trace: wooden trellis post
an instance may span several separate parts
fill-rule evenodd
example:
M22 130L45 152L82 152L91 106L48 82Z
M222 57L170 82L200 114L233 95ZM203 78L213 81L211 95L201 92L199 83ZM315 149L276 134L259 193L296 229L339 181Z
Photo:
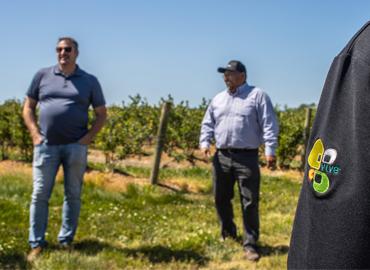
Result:
M167 127L169 112L170 112L171 102L165 102L162 107L159 126L156 143L155 153L153 162L153 166L151 172L150 180L153 185L157 184L158 180L159 171L160 163L161 156L165 140L165 136Z
M303 137L304 143L304 147L303 152L301 158L302 163L301 168L303 170L305 166L306 149L308 144L309 134L310 136L310 130L311 114L312 108L306 108L306 115L305 120Z

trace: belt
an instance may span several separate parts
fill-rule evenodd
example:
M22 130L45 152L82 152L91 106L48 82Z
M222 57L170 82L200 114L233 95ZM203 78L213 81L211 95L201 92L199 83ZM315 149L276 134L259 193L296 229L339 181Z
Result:
M258 149L254 149L242 148L221 148L216 150L218 150L218 151L230 153L236 153L253 152L258 152Z

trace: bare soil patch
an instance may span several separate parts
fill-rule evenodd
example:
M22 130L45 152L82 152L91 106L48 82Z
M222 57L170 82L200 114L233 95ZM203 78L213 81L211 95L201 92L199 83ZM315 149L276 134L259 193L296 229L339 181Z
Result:
M93 183L108 190L121 192L126 190L128 185L132 184L143 185L150 185L149 179L145 178L140 178L128 175L124 175L117 173L112 173L93 171L88 171L85 175L84 181ZM205 186L195 182L190 182L185 178L178 177L171 179L166 179L164 186L171 190L184 191L193 193L197 193L203 189ZM32 165L28 163L13 161L0 161L0 175L16 173L17 174L21 173L27 175L32 182ZM272 171L265 168L261 168L261 174L266 175L280 177L285 177L298 182L303 180L303 172L288 170L289 171L276 170ZM122 161L122 165L125 166L132 165L130 166L151 167L152 156L137 158L133 157ZM170 162L170 157L163 155L163 164L169 164L168 167L175 168L188 168L192 166L185 162L181 162L176 164ZM104 162L104 156L101 152L90 149L89 160L95 162ZM57 181L63 181L63 171L60 169L57 176ZM209 167L211 163L206 163L202 162L202 167Z
M145 186L146 185L150 185L149 179L145 178L141 178L114 173L110 173L95 171L89 171L85 173L84 180L86 182L94 183L96 185L102 187L107 190L112 191L121 192L126 191L128 185L133 184ZM0 161L0 175L19 174L19 173L24 174L32 182L32 165L28 163L12 161ZM170 190L179 191L185 191L197 193L203 187L200 187L194 183L187 183L186 179L179 178L177 179L167 179L164 186ZM63 172L61 168L57 175L57 181L63 181Z

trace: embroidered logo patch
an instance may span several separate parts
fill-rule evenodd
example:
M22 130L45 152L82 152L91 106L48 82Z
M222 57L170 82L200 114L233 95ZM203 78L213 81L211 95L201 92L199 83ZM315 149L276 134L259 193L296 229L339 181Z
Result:
M328 175L338 175L341 170L339 166L334 164L337 157L337 150L330 148L325 150L324 145L321 139L317 139L312 148L308 157L308 163L310 167L308 174L308 179L312 183L314 191L321 195L325 194L329 190L330 184L330 180Z

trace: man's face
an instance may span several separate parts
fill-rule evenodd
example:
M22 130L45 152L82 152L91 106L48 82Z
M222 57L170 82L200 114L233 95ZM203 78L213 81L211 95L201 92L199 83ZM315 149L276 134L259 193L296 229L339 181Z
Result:
M228 70L224 72L224 81L227 86L229 90L233 91L238 87L244 83L245 79L245 74L241 72L235 71L228 71Z
M58 63L62 66L72 65L76 63L76 59L78 55L78 53L73 43L67 40L61 40L57 45L56 49L58 61Z

